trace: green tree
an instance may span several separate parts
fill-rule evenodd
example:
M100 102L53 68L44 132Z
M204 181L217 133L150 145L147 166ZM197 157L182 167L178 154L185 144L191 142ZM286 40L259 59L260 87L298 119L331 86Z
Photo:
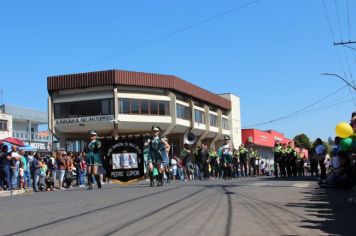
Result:
M304 134L298 134L300 135L296 135L293 140L294 140L295 146L298 147L303 148L309 150L311 149L312 145L308 136Z

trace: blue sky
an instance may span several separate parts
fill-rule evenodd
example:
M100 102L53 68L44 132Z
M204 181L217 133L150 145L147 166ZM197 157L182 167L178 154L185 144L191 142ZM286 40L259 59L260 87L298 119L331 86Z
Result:
M175 75L215 93L233 93L241 98L242 127L252 126L262 130L273 129L283 133L290 138L303 132L313 139L320 137L324 139L335 135L334 129L337 123L350 120L350 113L356 109L355 91L345 88L333 95L329 95L345 85L341 80L335 77L321 75L322 72L339 74L351 82L352 76L356 77L356 51L342 46L333 47L333 40L340 41L356 40L356 7L356 1L350 0L324 0L331 27L329 27L322 0L228 0L165 1L161 0L100 1L2 1L0 9L0 80L4 103L46 111L47 107L46 77L52 75L112 69L118 69ZM256 126L254 125L270 121L292 113L287 119ZM316 102L324 97L328 97L303 112L293 113ZM155 39L180 30L187 29L160 40ZM238 9L213 19L213 17L236 8ZM155 41L144 46L139 46L151 40ZM243 8L238 7L248 3L252 4ZM203 21L205 22L192 27L188 27Z

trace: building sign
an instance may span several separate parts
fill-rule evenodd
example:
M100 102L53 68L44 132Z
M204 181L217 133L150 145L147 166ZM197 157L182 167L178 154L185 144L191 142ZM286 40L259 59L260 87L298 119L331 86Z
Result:
M143 140L142 136L132 137L119 137L117 140L113 139L106 139L103 141L103 145L105 156L105 162L107 173L109 178L123 182L127 182L131 180L138 179L144 175L144 169L143 146Z
M96 116L80 117L68 118L56 119L55 122L57 125L68 124L78 124L82 123L103 122L109 122L113 120L114 120L114 115L102 115L100 116Z
M47 145L50 143L44 142L23 142L27 145L29 145L35 149L33 150L49 150L49 146Z

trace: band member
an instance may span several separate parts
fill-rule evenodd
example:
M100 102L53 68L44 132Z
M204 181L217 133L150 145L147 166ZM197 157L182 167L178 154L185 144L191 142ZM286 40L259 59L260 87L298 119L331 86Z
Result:
M100 154L101 143L97 138L97 133L93 130L92 129L89 133L90 137L90 141L85 149L86 155L87 170L88 180L88 190L90 190L94 187L92 187L93 183L93 174L95 177L95 179L97 183L98 189L101 189L101 182L98 173L98 166L102 165Z
M231 179L232 177L232 150L231 146L229 142L230 141L230 137L227 135L225 135L224 138L224 143L221 147L221 152L224 171L224 179Z
M193 175L192 171L193 167L192 161L190 156L191 152L190 148L189 150L189 145L185 143L183 146L183 148L180 153L180 158L182 162L183 171L183 175L185 179L185 181L189 181L192 180Z
M278 168L280 168L279 162L280 164L281 158L282 146L281 146L279 141L277 140L276 139L273 151L274 157L274 174L277 179L279 177Z
M247 177L247 158L248 152L247 147L246 149L244 145L242 142L241 146L240 146L238 151L239 155L240 166L241 176L243 176Z
M161 130L160 127L156 126L152 126L153 136L153 137L149 142L148 151L149 149L148 156L149 170L149 174L151 182L150 186L153 186L153 175L154 167L156 167L159 173L158 175L159 185L163 185L163 175L162 171L161 164L163 161L161 150L164 149L169 150L166 152L169 152L170 145L159 136Z
M257 151L252 148L250 148L249 155L250 156L249 161L249 175L251 176L255 176L257 175L256 162L258 155ZM252 172L251 170L252 168Z

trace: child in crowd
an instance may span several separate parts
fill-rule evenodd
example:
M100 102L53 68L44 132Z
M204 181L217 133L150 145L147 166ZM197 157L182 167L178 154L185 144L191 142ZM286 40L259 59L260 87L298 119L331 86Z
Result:
M171 167L172 179L175 180L176 180L177 172L177 167L178 169L176 157L173 158L171 158Z
M20 190L24 189L25 185L24 187L24 163L21 161L19 165L19 188Z
M41 191L42 189L42 191L46 189L46 183L47 171L47 167L46 163L45 163L43 158L40 158L39 163L40 161L40 176L39 187Z

